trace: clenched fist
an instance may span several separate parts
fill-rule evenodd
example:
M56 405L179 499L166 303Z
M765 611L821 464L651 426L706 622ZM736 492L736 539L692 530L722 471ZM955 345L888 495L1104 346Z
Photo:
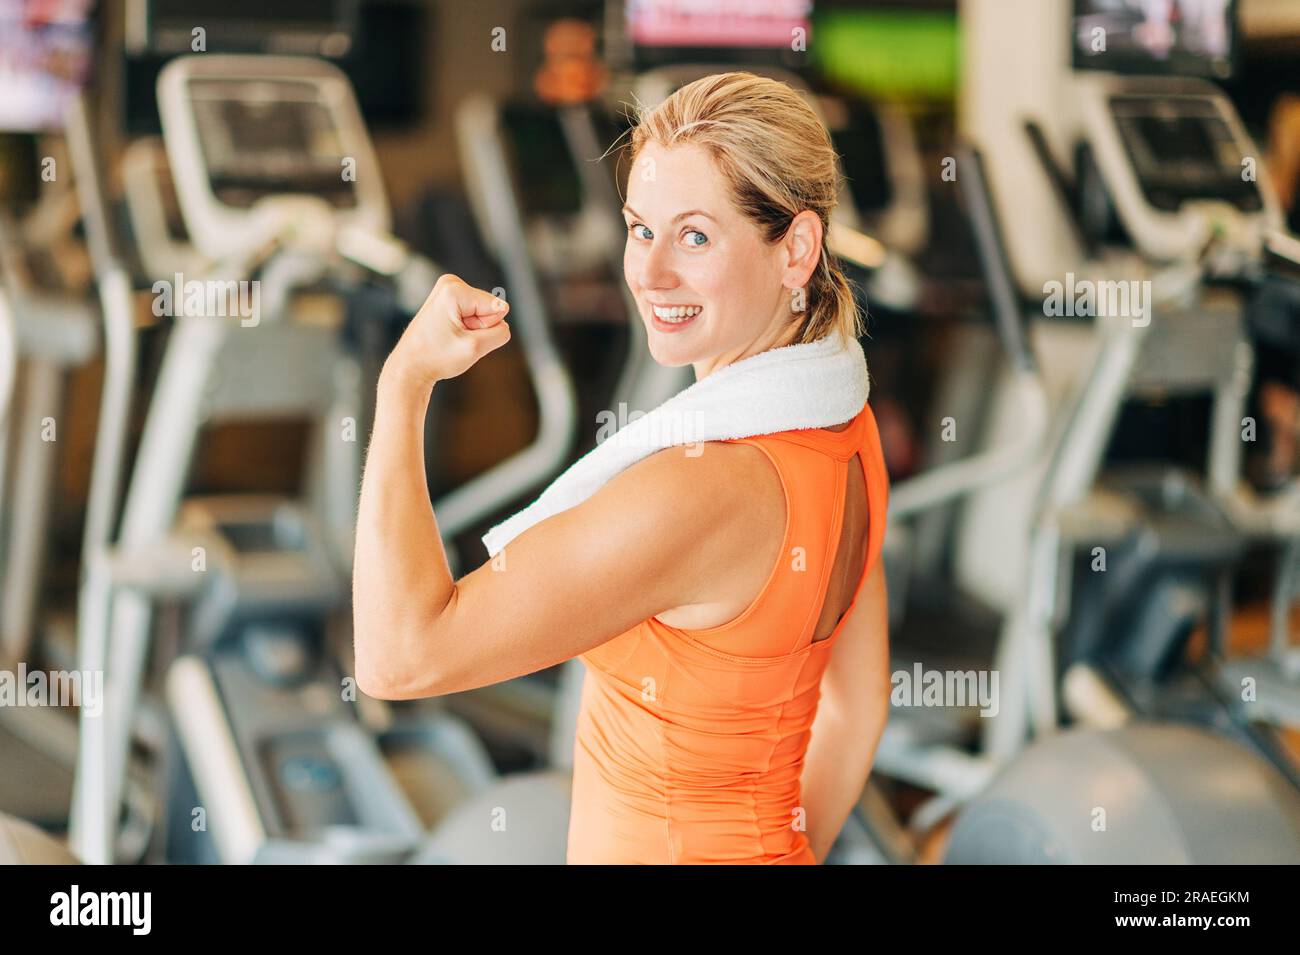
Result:
M488 292L472 287L456 276L448 273L441 276L415 317L411 321L385 364L385 370L414 385L430 387L438 381L456 377L464 373L483 356L505 344L510 339L510 329L504 319L510 308L506 302Z

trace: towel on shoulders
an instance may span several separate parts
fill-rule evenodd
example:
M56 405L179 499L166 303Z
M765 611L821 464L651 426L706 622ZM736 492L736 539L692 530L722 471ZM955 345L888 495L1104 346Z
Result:
M671 447L837 425L852 419L861 411L869 396L869 377L863 349L856 339L845 342L835 332L815 342L778 347L727 365L685 389L646 414L638 415L559 475L532 504L491 529L482 539L490 556L496 556L511 540L545 519L583 503L620 472L656 452Z

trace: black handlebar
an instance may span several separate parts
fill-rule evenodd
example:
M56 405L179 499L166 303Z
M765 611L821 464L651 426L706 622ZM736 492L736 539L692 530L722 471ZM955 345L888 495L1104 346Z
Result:
M1033 371L1037 366L1028 342L1025 313L1022 309L1014 278L981 153L974 146L964 145L957 149L957 160L959 192L971 226L973 239L985 278L994 319L1002 345L1013 368L1019 371Z

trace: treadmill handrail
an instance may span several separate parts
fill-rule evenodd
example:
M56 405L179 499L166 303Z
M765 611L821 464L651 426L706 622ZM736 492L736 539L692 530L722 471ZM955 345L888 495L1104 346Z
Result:
M1037 461L1044 448L1050 421L1049 399L1036 372L1022 369L1016 372L1012 389L1019 393L1016 403L1026 409L1022 436L1013 443L933 469L895 485L891 490L888 513L891 520L902 520L939 506L963 495L1014 476Z
M4 440L16 377L17 361L17 343L13 317L8 298L3 289L0 289L0 489L4 478L3 455L5 444ZM4 495L0 493L0 501Z
M1036 362L1027 340L1024 317L996 206L993 200L991 183L985 171L982 154L973 146L964 144L957 149L957 163L959 171L959 194L969 219L977 252L985 277L999 338L1014 369L1034 369Z
M104 372L95 447L92 464L82 551L88 557L111 545L126 449L129 418L138 354L133 315L131 280L114 247L87 94L83 93L70 101L66 118L66 131L75 184L82 208L93 271L96 276L104 326Z
M1016 405L1027 409L1021 438L1013 443L937 468L895 486L891 491L889 516L901 520L1013 475L1036 462L1045 448L1050 425L1050 402L1029 343L1022 311L981 155L974 147L964 145L957 150L962 199L968 213L978 256L987 282L999 338L1012 368Z
M531 445L441 498L433 505L444 540L448 540L548 479L564 465L577 432L577 399L575 385L552 340L543 293L529 259L521 212L508 168L497 106L487 95L468 98L457 111L456 127L469 189L476 193L489 243L499 257L511 294L511 320L519 338L539 407L539 429Z

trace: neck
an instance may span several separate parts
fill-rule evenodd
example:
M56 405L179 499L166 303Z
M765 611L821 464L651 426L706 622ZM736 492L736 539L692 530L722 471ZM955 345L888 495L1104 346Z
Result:
M744 345L726 350L708 358L693 363L696 379L700 381L709 375L730 364L775 348L786 346L794 342L799 324L790 320L790 314L787 309L783 314L774 317L762 334Z

